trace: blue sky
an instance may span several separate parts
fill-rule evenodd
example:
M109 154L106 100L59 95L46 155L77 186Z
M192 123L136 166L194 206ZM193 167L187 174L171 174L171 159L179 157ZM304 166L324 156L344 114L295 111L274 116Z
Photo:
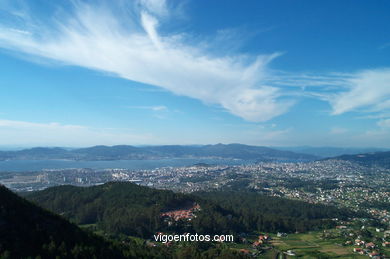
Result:
M255 0L175 1L152 0L116 1L42 1L0 0L0 146L88 146L102 144L109 145L242 143L254 145L281 146L297 146L390 147L390 41L390 1L259 1Z

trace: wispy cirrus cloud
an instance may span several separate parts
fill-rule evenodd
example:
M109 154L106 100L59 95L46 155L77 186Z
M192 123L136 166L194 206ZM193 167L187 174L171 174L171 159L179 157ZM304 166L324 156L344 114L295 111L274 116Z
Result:
M155 106L127 106L127 108L132 109L141 109L155 111L166 111L169 109L165 106L163 105L159 105Z
M0 47L40 58L57 61L65 64L79 66L106 72L119 77L163 88L177 95L186 96L200 100L206 104L218 105L235 115L250 121L258 122L265 121L287 112L294 102L279 88L265 84L265 79L268 75L267 64L280 54L274 53L250 58L243 55L215 56L201 47L186 43L180 34L161 34L158 30L162 20L167 19L170 10L164 0L141 0L125 5L127 12L120 12L113 8L107 9L109 5L93 6L80 2L73 5L70 13L56 13L57 17L50 22L43 23L36 19L15 23L13 27L0 25Z
M51 123L39 123L22 121L6 120L4 120L0 119L0 129L8 128L9 129L44 129L51 130L49 129L56 130L62 129L65 130L78 130L85 129L85 127L78 125L62 125L58 123L53 122Z
M390 68L374 68L355 72L345 73L309 74L309 73L298 74L300 73L293 74L279 71L268 79L273 86L288 86L294 88L289 94L291 96L298 96L321 100L329 103L331 110L330 115L340 115L349 112L358 112L365 115L359 118L380 118L389 117L390 111Z
M82 1L73 1L65 8L57 8L58 2L52 3L53 13L43 17L35 17L27 1L6 1L0 17L0 48L11 50L39 61L48 60L63 64L84 67L108 73L118 77L155 86L175 94L200 100L207 105L218 105L231 113L248 121L259 122L266 121L289 111L290 107L301 97L318 99L329 103L333 116L353 111L361 111L377 114L390 110L390 68L373 69L345 74L333 73L320 74L298 73L270 70L269 63L282 54L272 53L251 57L236 53L238 47L232 47L234 52L224 51L225 55L211 51L219 48L222 40L233 42L232 33L227 29L216 32L216 41L207 39L207 44L201 44L202 40L191 41L191 35L163 31L165 23L171 18L178 8L164 0L139 0L129 2L119 1L114 3L101 1L99 5L91 5ZM14 8L15 3L21 4L23 8Z
M390 68L386 68L384 69L372 69L356 73L352 78L348 79L349 88L345 91L342 91L334 96L330 101L330 103L333 109L333 114L338 115L349 111L353 111L364 108L366 111L377 112L382 112L390 109Z
M386 129L390 129L390 120L389 118L387 119L383 119L378 121L377 124L379 127Z
M166 1L158 0L140 0L139 3L142 6L150 12L151 14L159 16L167 16L169 13L167 3Z

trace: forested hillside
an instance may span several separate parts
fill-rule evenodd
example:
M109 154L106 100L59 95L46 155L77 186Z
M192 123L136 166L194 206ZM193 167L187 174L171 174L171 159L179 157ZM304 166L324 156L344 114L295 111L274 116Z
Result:
M162 191L144 187L129 183L118 183L108 183L103 185L90 187L60 186L47 189L43 191L32 193L27 198L48 209L64 216L77 224L93 224L97 223L98 228L110 233L120 233L148 238L155 232L163 227L159 214L162 209L176 208L186 204L192 200L184 194L177 194L170 191Z
M109 233L133 235L149 239L153 233L160 231L172 231L177 233L188 231L193 231L198 233L211 234L239 233L245 231L267 231L274 232L281 231L288 232L303 231L330 226L334 223L328 219L336 217L343 218L354 215L351 212L323 205L315 205L302 202L264 196L256 193L224 192L199 193L195 195L179 194L171 191L157 190L140 186L131 183L117 182L87 188L70 186L55 187L29 194L27 198L46 208L62 215L78 224L96 224L96 228ZM160 215L163 211L178 209L192 203L198 203L201 208L191 222L180 220L169 225Z
M94 258L100 258L104 259L111 258L184 258L246 258L245 255L241 254L236 251L213 244L200 246L196 243L188 244L175 249L171 249L165 246L151 246L145 241L140 240L136 242L133 238L122 235L117 238L110 238L109 235L103 233L107 239L86 231L71 223L62 217L43 209L20 197L3 186L0 186L0 258L70 258L68 259L79 258L87 259Z
M276 197L272 197L256 194L258 193L247 191L214 191L212 192L202 192L196 193L197 196L219 205L232 213L236 215L238 230L244 231L251 231L255 230L275 233L279 231L288 232L302 232L310 230L332 227L335 223L329 219L336 218L345 219L349 217L356 216L356 213L346 210L330 206L312 204L305 202Z
M40 256L44 258L54 258L59 255L62 258L74 258L81 257L86 258L95 256L99 258L119 258L123 257L122 253L113 247L110 243L105 241L101 238L83 231L79 227L52 213L38 207L13 193L4 187L0 185L0 257L9 258L20 258L30 256Z

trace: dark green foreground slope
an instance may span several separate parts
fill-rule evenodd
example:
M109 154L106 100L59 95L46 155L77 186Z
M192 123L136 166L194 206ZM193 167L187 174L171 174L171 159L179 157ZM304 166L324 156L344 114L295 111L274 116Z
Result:
M142 244L137 244L131 241L124 242L109 241L83 230L59 216L39 207L20 197L3 186L0 185L0 258L109 258L160 258L170 256L167 252L159 248L151 249Z
M118 251L111 247L109 243L100 238L85 232L75 225L60 217L34 205L28 201L18 196L3 186L0 186L0 254L4 257L18 258L30 256L52 257L59 256L63 258L74 258L76 257L91 258L95 256L99 258L106 258L113 257L120 258L121 254Z

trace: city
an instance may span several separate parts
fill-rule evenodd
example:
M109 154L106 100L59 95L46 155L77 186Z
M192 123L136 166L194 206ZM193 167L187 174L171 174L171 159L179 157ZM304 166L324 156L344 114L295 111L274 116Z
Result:
M390 222L390 210L386 206L390 201L390 178L389 169L378 167L367 167L348 161L330 159L326 160L304 163L262 163L238 166L217 166L202 164L184 167L166 167L148 170L108 169L103 170L81 169L60 169L44 170L39 172L7 173L1 173L0 183L16 191L28 191L41 190L51 186L72 184L78 186L86 186L97 185L112 181L127 181L150 187L188 193L199 191L205 191L227 189L249 189L267 195L305 201L312 203L319 203L347 208L357 211L364 211L386 223Z

